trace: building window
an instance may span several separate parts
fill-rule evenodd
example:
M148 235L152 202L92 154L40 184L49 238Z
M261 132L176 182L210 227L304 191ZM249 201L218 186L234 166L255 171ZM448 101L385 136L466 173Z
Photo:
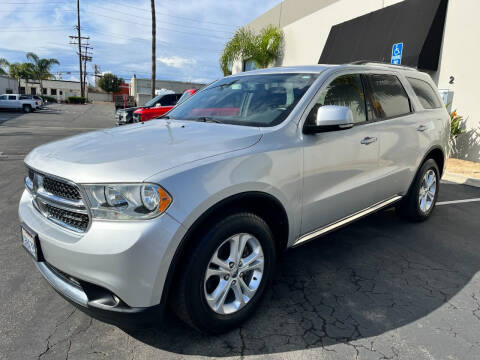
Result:
M245 60L243 63L243 71L249 71L254 70L258 68L256 64L253 60L249 59L250 60Z
M11 89L6 89L6 94L13 94L13 90Z
M63 95L63 91L60 90L59 93L61 95Z
M50 89L51 95L57 95L57 89L52 89L54 88Z
M25 87L20 87L19 90L20 94L25 94Z
M45 95L49 94L47 92L48 89L47 88L43 88L42 90L42 94Z
M36 95L36 89L37 88L33 87L31 89L31 95Z

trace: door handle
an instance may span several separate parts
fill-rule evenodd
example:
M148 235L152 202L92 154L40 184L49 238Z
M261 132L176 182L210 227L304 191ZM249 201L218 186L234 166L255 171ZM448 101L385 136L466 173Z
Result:
M420 132L422 132L426 130L427 130L427 126L423 125L419 125L421 126L418 126L416 130Z
M365 137L365 138L361 140L361 144L366 145L368 145L377 141L377 137Z

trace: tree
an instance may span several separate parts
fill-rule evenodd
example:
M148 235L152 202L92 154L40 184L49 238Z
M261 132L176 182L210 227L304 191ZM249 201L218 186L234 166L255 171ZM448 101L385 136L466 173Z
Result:
M0 75L6 75L8 74L6 70L5 71L5 67L9 67L10 64L9 63L6 59L2 58L0 58Z
M29 79L33 79L34 77L34 71L33 64L31 63L22 63L14 62L16 63L11 63L9 67L9 73L10 77L17 79L19 88L18 91L20 94L20 80L24 80L27 85Z
M151 94L152 98L155 97L155 92L156 70L156 23L155 4L155 0L151 0L152 23L152 69L151 90Z
M120 85L124 83L124 80L111 73L106 73L99 79L98 84L98 86L105 91L109 93L119 92L120 88Z
M238 29L230 41L226 45L222 53L220 60L220 66L225 76L231 74L231 67L234 62L238 60L252 60L260 68L266 68L280 56L284 37L282 30L275 26L269 25L261 30L257 35L253 31L245 27Z
M43 82L41 81L54 77L50 72L51 67L55 64L55 65L59 65L59 61L54 58L40 58L35 54L29 51L26 55L27 59L30 60L33 67L33 74L32 78L39 81L40 87L40 94L44 95L43 94Z

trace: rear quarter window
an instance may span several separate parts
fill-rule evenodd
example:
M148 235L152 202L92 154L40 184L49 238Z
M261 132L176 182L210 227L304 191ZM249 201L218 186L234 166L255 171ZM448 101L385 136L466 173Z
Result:
M432 109L441 108L443 105L436 94L436 93L432 86L427 82L419 79L407 77L407 80L412 87L414 91L420 102L425 109Z
M371 74L366 76L369 92L368 90L367 105L370 114L372 114L375 119L379 120L397 117L411 113L411 105L407 94L399 79L395 75L385 74Z

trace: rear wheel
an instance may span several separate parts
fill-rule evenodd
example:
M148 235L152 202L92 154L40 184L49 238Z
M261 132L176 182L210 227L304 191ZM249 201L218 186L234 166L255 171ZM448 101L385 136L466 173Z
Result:
M25 104L23 106L23 111L24 113L28 113L32 112L32 108L31 105Z
M268 226L262 218L250 213L237 213L227 217L202 234L195 248L190 251L185 260L182 273L178 278L175 297L171 299L171 304L181 319L203 332L214 333L222 333L235 327L248 318L257 307L266 287L270 280L274 271L276 257L273 236Z
M434 209L438 197L440 182L439 170L436 162L432 159L428 159L422 166L416 176L408 193L396 208L399 215L411 221L417 222L426 220L430 216Z

